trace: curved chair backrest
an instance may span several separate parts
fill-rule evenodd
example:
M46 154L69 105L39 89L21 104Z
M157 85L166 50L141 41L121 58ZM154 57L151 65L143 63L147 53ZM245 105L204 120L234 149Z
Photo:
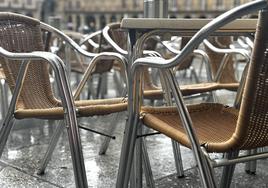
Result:
M108 25L110 29L109 30L109 34L114 42L122 49L125 50L127 50L127 32L120 29L120 23L111 23Z
M178 70L183 70L188 69L191 65L194 57L193 56L189 56L183 60L176 68ZM191 38L189 37L182 37L181 42L181 49L185 47L184 46L188 43Z
M25 16L12 13L0 13L0 46L9 51L14 52L23 52L42 51L44 48L41 35L40 24L38 20ZM51 86L49 81L48 66L47 64L41 61L32 61L29 65L24 81L23 86L20 92L20 96L17 103L17 108L45 108L49 106L55 106L59 103L53 96ZM13 92L21 62L8 60L1 58L0 62L4 70L5 75L11 91Z
M218 81L218 82L223 83L236 83L237 81L235 77L234 62L232 57L231 55L228 59L228 63L227 61L226 64ZM216 77L217 72L220 67L222 61L224 57L224 54L220 54L213 51L206 46L205 47L206 52L211 60L211 65L212 76ZM231 39L232 38L228 36L225 36L221 37L211 37L209 38L209 42L213 45L218 48L229 48L229 46L232 42Z
M268 11L260 11L259 19L255 37L253 52L249 68L243 96L240 111L238 118L237 125L236 129L231 139L227 143L211 145L210 147L223 147L228 145L232 147L230 148L248 149L259 147L266 146L268 145L268 37L267 33L268 29Z

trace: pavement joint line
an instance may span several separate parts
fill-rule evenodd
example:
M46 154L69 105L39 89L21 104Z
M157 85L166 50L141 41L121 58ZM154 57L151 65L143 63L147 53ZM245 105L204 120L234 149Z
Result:
M7 167L10 167L18 171L28 175L35 178L39 180L42 180L44 182L52 185L59 188L65 188L61 186L51 182L45 179L44 179L37 175L28 173L27 171L23 170L16 166L8 163L2 160L0 160L0 164L6 165L5 166L2 170Z

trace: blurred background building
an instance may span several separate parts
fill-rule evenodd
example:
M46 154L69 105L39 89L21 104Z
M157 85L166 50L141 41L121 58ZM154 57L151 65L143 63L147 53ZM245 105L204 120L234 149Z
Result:
M10 11L32 16L46 22L49 22L54 19L59 20L58 24L60 23L62 28L88 32L104 27L107 23L119 21L124 17L143 17L143 8L144 0L112 0L114 1L106 0L0 0L0 7L1 11ZM233 7L253 0L178 0L169 0L169 18L212 18Z

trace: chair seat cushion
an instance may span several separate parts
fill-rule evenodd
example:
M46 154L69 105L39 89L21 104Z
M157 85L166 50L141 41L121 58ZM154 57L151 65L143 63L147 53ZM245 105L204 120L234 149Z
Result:
M220 104L210 103L203 103L201 104L188 106L188 110L190 114L193 124L194 129L198 137L200 144L205 146L209 152L225 152L222 150L227 150L232 148L224 147L210 147L211 144L220 143L224 143L228 141L232 136L235 131L237 119L238 112L236 109L224 106ZM190 143L184 129L177 110L176 107L143 107L142 110L143 123L147 126L160 132L177 141L186 147L191 148Z

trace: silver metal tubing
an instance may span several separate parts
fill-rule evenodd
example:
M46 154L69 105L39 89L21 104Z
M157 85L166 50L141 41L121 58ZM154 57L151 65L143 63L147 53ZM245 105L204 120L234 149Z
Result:
M144 171L147 184L148 187L151 188L155 188L155 183L153 178L153 174L152 171L149 157L147 149L146 142L145 138L141 138L142 140L142 149L143 167Z
M180 149L180 147L179 143L175 142L177 141L172 140L173 154L174 154L175 164L177 172L177 177L180 178L184 177L184 172L182 160Z
M107 134L109 135L113 135L114 131L115 131L118 120L119 116L120 117L119 113L115 113L117 114L113 114L112 120L109 126L108 125L108 129ZM104 155L106 152L108 148L109 144L111 140L111 138L109 137L104 137L104 139L102 143L99 151L99 155Z
M8 108L8 87L6 83L5 79L1 79L0 81L1 87L1 110L2 120L3 120L7 112ZM2 122L1 123L2 125Z
M81 81L76 89L74 96L74 99L77 99L79 96L83 88L87 82L91 75L91 74L95 67L97 63L98 62L103 59L115 59L119 61L117 62L120 62L124 68L125 72L125 76L127 75L127 71L126 73L127 67L127 62L125 58L119 54L110 52L104 52L97 55L92 59L87 68L83 76Z
M128 52L117 45L110 36L109 34L110 26L108 25L104 27L102 32L105 39L116 51L122 55L127 56L128 54Z
M235 48L231 49L224 49L218 48L214 46L206 39L204 39L203 43L210 49L213 51L217 53L224 54L239 54L243 56L243 57L247 59L247 63L250 59L250 55L248 51L249 50Z
M37 174L40 175L44 174L46 168L49 161L50 161L53 151L54 151L60 137L62 132L63 132L64 128L64 121L60 121L57 126L49 143L49 145L44 157L38 170Z
M212 77L210 65L211 60L210 59L206 52L203 52L205 51L199 49L195 49L192 54L193 55L198 55L202 57L204 62L205 62L207 75L208 80L211 81L213 80ZM169 51L177 55L181 53L181 51L173 48L173 47L161 41L159 42L166 47ZM160 57L162 56L157 56Z
M76 50L80 53L87 57L91 57L91 58L97 55L97 53L92 53L87 51L82 48L74 41L68 36L64 33L57 29L45 23L41 22L40 25L41 29L46 30L55 34L64 41L69 44L72 48Z
M135 188L142 188L143 169L142 168L142 151L143 143L142 145L143 139L144 138L137 138L135 147L136 145L135 151L136 159L133 167L134 167L135 172L134 175L136 181L136 185ZM138 135L142 134L142 126L144 126L140 123L138 126L138 130L137 133Z
M180 149L180 144L173 140L171 140L172 144L173 151L175 162L175 164L177 172L177 176L179 177L183 177L184 175L183 166ZM165 74L165 72L161 70L160 73L160 79L163 91L164 91L164 97L166 101L168 106L170 106L174 103L172 101L172 97L171 88L169 86L168 82L167 77Z
M245 170L247 174L251 174L255 175L256 173L256 169L257 161L255 160L247 162L245 164ZM257 153L257 149L253 149L251 150L247 150L247 155L255 155Z
M97 31L85 36L79 43L80 46L86 43L87 42L93 46L94 48L98 48L99 46L99 44L93 41L92 38L97 36L98 35L99 35L103 32L100 30L98 31Z
M220 188L229 188L231 184L232 177L235 169L235 164L231 165L229 165L224 167L223 170L222 176L220 184ZM236 158L239 154L239 150L231 152L230 152L226 154L226 158L229 159Z
M137 130L139 123L140 119L139 112L139 106L141 101L140 97L142 96L141 87L141 82L139 72L138 70L133 76L129 76L128 79L129 86L128 91L128 111L129 113L128 120L127 124L125 128L125 133L123 138L123 142L121 151L120 160L117 179L116 186L116 188L124 188L128 187L128 183L130 176L131 167L132 165L134 152L135 142L137 134Z
M251 156L253 155L246 155L237 157L239 158L233 159L229 159L231 160L225 159L221 159L213 160L212 163L213 167L218 167L222 166L229 165L237 163L243 163L249 161L261 159L266 158L268 158L268 153L258 153L258 154Z
M65 65L59 57L52 53L46 52L17 53L9 52L0 47L0 55L10 59L17 60L39 60L41 59L46 61L50 64L52 68L55 73L56 80L61 98L62 104L63 104L64 114L68 134L69 142L72 158L76 187L83 188L88 187L85 169L81 143L80 138L75 109L72 95L67 77ZM15 105L15 101L11 99L11 102L9 110L13 108L12 105L16 106ZM12 114L15 110L11 110Z
M179 88L179 86L175 77L170 70L167 70L166 74L165 74L170 84L172 91L174 95L175 102L178 109L179 114L185 130L191 143L191 147L193 151L196 162L198 166L203 186L211 188L216 187L216 183L213 175L211 172L210 167L207 162L205 157L200 147L199 141L196 135L192 126L192 121L189 113L183 101L183 98L181 92L178 88Z
M9 135L11 131L14 124L15 120L13 116L13 114L8 113L5 118L3 122L3 124L0 131L0 157L1 157Z
M110 27L108 24L107 27L106 25L102 31L103 36L108 43L116 50L116 52L120 53L122 56L127 57L129 55L127 51L123 49L119 46L117 44L110 36L109 33ZM151 55L161 57L161 56L158 52L151 50L144 50L143 53L145 55Z
M140 64L149 66L157 68L169 68L173 67L177 65L193 51L195 47L199 45L201 42L215 31L224 25L242 16L261 9L267 7L267 1L265 0L255 0L257 1L250 2L230 10L225 13L214 19L197 32L182 50L180 54L175 56L175 57L168 60L165 60L161 58L152 57L140 58L136 60L132 66L136 66L136 64ZM139 39L143 40L147 37L153 33L155 33L158 31L153 31L143 35L144 36ZM137 44L137 48L139 48L141 44L138 46Z

